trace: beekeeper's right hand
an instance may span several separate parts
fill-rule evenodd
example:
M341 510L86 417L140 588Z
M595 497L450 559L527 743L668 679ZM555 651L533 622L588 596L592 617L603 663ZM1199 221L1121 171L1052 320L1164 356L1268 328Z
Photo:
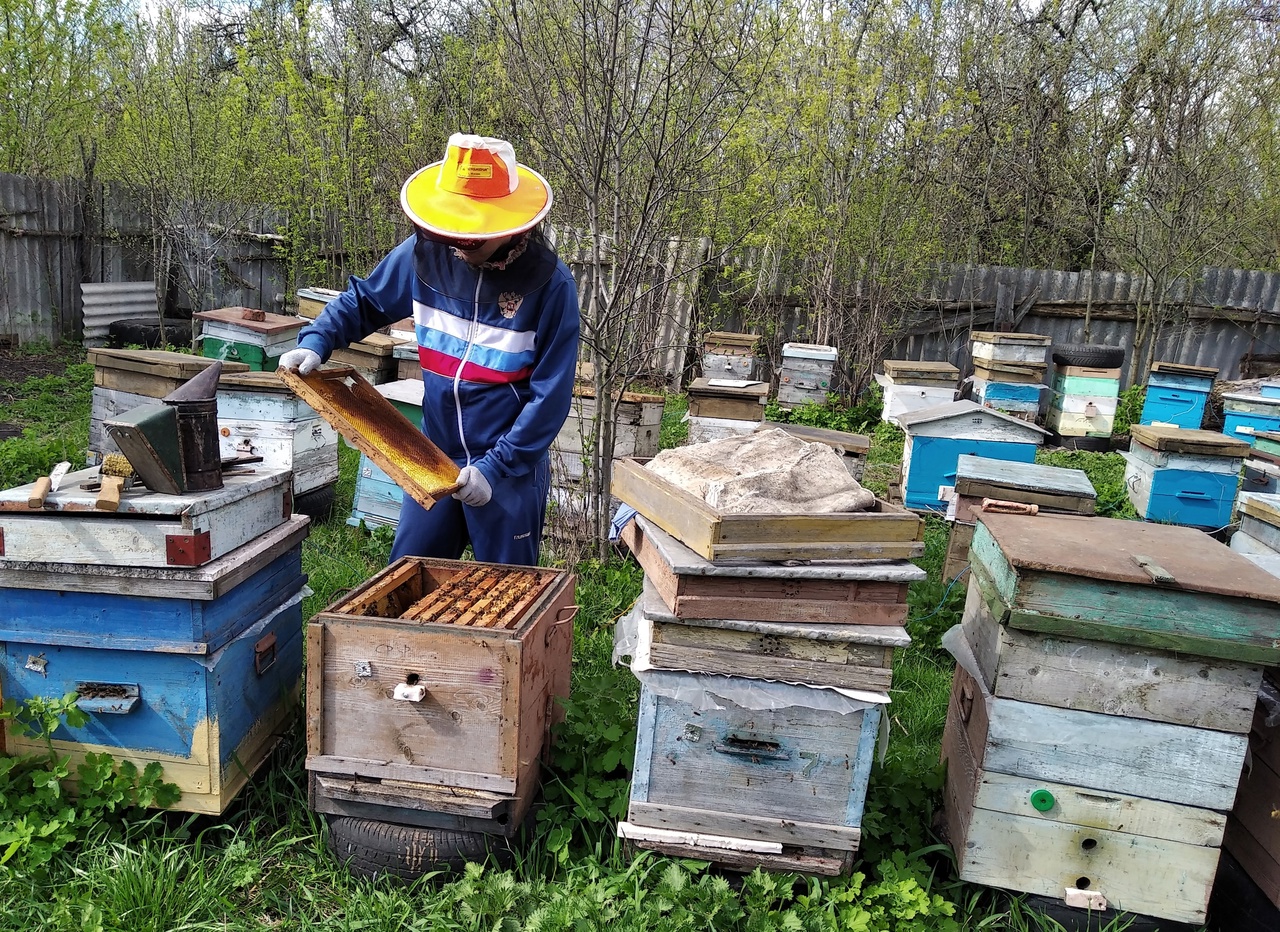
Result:
M278 367L282 369L296 370L300 376L305 376L318 368L322 361L320 356L312 350L299 347L287 352L280 357Z

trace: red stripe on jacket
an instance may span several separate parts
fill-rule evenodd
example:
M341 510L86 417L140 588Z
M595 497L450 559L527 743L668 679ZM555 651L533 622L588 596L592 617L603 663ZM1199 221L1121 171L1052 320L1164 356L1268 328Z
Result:
M527 380L532 372L532 367L527 367L511 372L496 370L468 361L462 368L462 380L472 382L494 384L508 384ZM454 378L461 360L446 354L419 345L418 352L421 367L426 370L445 377Z

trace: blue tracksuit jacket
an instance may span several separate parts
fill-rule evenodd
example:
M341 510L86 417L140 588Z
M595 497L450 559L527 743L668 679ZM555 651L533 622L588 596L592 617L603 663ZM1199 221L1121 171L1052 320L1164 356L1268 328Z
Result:
M566 266L548 249L535 242L505 269L477 270L453 255L450 249L415 235L401 243L364 279L352 277L346 290L329 304L313 324L300 331L299 346L313 350L326 360L334 349L348 345L389 324L413 316L425 386L423 430L430 439L460 465L475 465L496 489L508 480L529 475L542 461L569 412L575 378L579 336L579 309L575 282Z

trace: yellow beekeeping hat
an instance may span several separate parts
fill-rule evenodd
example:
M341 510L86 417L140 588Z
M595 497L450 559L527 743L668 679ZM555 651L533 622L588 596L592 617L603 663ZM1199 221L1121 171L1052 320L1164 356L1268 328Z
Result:
M552 203L551 188L540 174L516 162L512 145L504 140L457 132L449 138L444 159L420 169L407 179L401 190L401 207L414 223L430 232L451 237L486 239L517 234L532 228L546 216Z

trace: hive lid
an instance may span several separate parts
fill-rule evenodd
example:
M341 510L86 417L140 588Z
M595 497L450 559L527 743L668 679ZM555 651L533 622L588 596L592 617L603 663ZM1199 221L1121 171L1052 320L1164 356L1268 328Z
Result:
M437 500L456 492L459 469L448 457L352 367L336 367L317 370L304 377L291 370L279 370L280 378L327 421L350 443L366 455L419 504L429 510Z
M1037 464L1006 461L966 454L958 456L956 476L956 489L962 494L966 494L964 486L978 483L1005 488L1073 496L1091 500L1096 499L1096 491L1083 470Z
M1213 431L1153 425L1135 425L1130 428L1131 437L1144 446L1160 451L1231 457L1242 457L1249 454L1250 444Z
M1280 602L1280 580L1200 531L1189 527L1104 518L1046 514L1024 516L983 513L980 518L1013 570L1046 572L1139 585L1156 585L1156 579L1138 562L1141 557L1172 579L1161 584L1161 588Z
M249 391L265 393L294 395L293 390L283 383L275 370L267 371L253 371L228 373L224 362L224 368L218 383L219 392L238 391Z
M971 336L971 342L982 342L996 344L1049 345L1052 341L1051 337L1030 333L1013 333L978 331L972 331Z
M302 318L263 312L263 321L246 319L244 315L248 308L236 306L198 312L193 315L197 319L235 326L253 332L271 336L290 333L299 330L310 322Z
M966 399L957 401L947 402L932 407L919 409L899 415L898 422L903 430L935 422L980 415L989 416L1013 426L1027 433L1033 433L1048 436L1048 431L1034 424L1003 413L993 408L988 408Z
M763 402L769 391L768 382L750 380L710 379L702 376L689 384L687 390L689 394L738 398L746 398Z
M870 450L870 438L864 435L802 425L764 421L755 429L758 431L779 428L797 438L810 442L820 443L833 447L840 447L848 454L865 456Z
M838 355L838 348L826 345L799 343L784 343L781 352L782 358L803 358L827 361L834 361Z
M1216 378L1219 372L1219 368L1162 361L1155 361L1150 368L1151 372L1157 372L1172 375L1180 375L1211 378Z
M948 380L954 382L959 376L959 369L949 362L941 361L884 360L883 364L884 372L890 378L898 381L906 377L917 376L932 380Z
M87 358L96 368L117 369L177 379L187 379L221 360L168 351L148 350L100 349L88 350ZM241 373L250 371L246 363L221 361L223 373Z

